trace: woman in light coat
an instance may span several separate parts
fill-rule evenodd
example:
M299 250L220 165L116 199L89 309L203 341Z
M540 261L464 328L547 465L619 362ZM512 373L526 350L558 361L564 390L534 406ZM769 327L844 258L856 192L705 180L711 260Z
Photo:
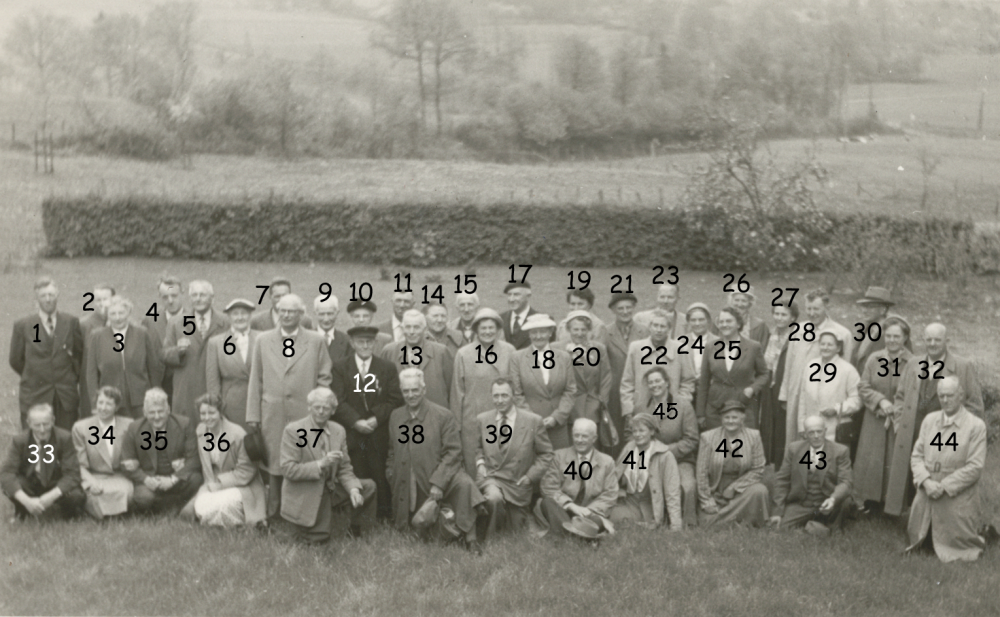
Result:
M244 445L245 429L224 417L221 408L221 399L214 394L204 394L195 401L201 420L196 430L198 449L204 481L198 492L185 509L189 514L193 508L193 514L202 524L227 527L241 525L254 525L266 519L266 508L264 487L256 465L250 460Z
M82 487L86 494L85 511L94 518L99 520L106 516L125 514L132 499L134 483L122 473L121 461L124 436L133 419L124 416L116 415L122 402L121 392L113 386L103 386L97 392L93 409L95 415L77 421L72 428L73 441L80 465Z
M631 419L632 441L628 442L619 455L616 467L619 489L618 500L608 517L616 524L625 521L632 521L652 527L657 527L667 522L671 531L681 531L683 527L681 508L680 480L676 461L669 447L654 438L657 422L651 414L637 412Z
M820 415L827 419L827 439L849 446L846 440L838 439L837 430L840 424L849 422L851 415L861 410L862 406L858 388L861 378L852 364L837 354L844 344L833 331L825 331L818 335L819 357L806 364L796 392L790 394L788 404L788 413L794 420L796 429L799 435L804 434L804 420L811 415Z

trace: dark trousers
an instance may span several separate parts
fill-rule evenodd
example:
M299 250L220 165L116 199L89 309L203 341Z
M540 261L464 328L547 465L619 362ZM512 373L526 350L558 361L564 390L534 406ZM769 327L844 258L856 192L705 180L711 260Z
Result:
M825 515L820 513L816 507L808 507L799 503L786 504L780 527L783 529L803 526L810 521L816 521L828 527L832 530L842 528L847 514L853 506L853 500L848 496L836 504L831 512Z
M487 485L482 491L485 498L485 506L488 512L488 517L478 519L478 533L485 539L505 530L516 531L523 530L527 524L529 513L527 506L518 506L507 503L504 499L501 489L494 485Z
M65 493L38 517L39 520L63 520L78 517L81 513L87 497L82 489L78 486ZM37 477L32 477L21 484L21 488L29 497L39 497L55 487L55 485L44 487ZM10 494L9 497L15 508L15 516L22 521L28 519L32 515Z
M570 513L552 499L548 497L544 497L541 502L542 514L548 522L552 533L559 536L566 536L571 535L564 529L563 524L570 522L572 518ZM601 518L595 514L591 514L588 518L603 528L603 522Z
M353 508L349 493L338 483L333 491L327 489L323 491L317 517L313 526L307 527L293 524L296 539L311 544L321 544L333 539L343 539L351 526L358 527L362 533L366 533L374 527L377 507L377 488L374 481L367 479L361 479L362 487L361 493L365 503L358 508Z
M266 498L267 508L267 518L275 518L280 515L281 497L281 493L283 481L283 476L269 474L261 469L261 474L264 481L267 485L267 494Z
M835 438L836 442L849 447L850 451L850 456L852 463L855 459L860 435L860 418L864 418L859 412L848 421L840 424L836 427Z
M165 491L153 491L149 489L142 483L134 483L133 503L136 512L143 513L164 513L170 515L176 515L197 492L203 482L201 474L195 473L185 480L181 479L172 487Z

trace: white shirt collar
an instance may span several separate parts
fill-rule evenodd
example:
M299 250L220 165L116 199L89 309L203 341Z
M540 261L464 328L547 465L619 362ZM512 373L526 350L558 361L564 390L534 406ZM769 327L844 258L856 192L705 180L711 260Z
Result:
M120 330L113 327L114 326L111 327L114 334L119 334L127 335L127 331L130 323L126 323L125 327L121 329Z
M520 319L520 322L523 324L530 310L530 304L525 306L525 308L521 311L516 313L512 312L513 315L517 315Z
M51 316L52 323L55 324L56 322L56 312L54 311L50 315L39 309L38 313L41 320L44 325Z
M289 333L286 333L283 328L279 327L282 336L287 337L295 337L298 335L299 331L300 328L298 327L293 331Z
M586 461L590 462L592 460L593 456L594 449L592 448L588 454L584 455L577 453L577 458L581 461Z
M367 367L370 366L371 358L365 360L361 358L355 353L355 361L357 366L360 371L367 372Z

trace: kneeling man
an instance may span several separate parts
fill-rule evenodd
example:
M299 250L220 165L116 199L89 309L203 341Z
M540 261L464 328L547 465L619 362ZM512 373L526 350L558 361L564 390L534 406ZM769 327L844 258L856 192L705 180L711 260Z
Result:
M323 543L333 538L343 538L351 526L362 532L370 530L373 526L377 503L375 482L369 478L360 480L355 476L348 452L345 428L330 420L338 404L335 394L327 387L317 387L307 395L308 415L300 420L291 422L284 428L280 449L280 468L284 479L281 491L281 517L295 526L298 538L309 543Z
M502 376L492 383L492 398L496 410L483 412L477 416L480 433L476 453L477 485L484 495L489 516L486 535L508 526L513 529L521 529L528 520L528 509L533 492L553 459L553 449L541 417L525 409L517 409L514 404L512 383Z
M771 523L782 529L805 526L807 532L819 535L827 535L832 527L842 528L844 515L853 503L850 496L853 483L849 447L826 439L825 419L818 415L811 415L804 420L806 440L794 441L786 447L783 463L775 478L775 492L774 499L777 514L771 517Z
M477 554L482 551L476 536L477 509L485 500L465 470L458 423L451 411L426 399L424 375L420 369L410 368L400 372L399 381L405 405L394 410L390 416L389 429L391 448L386 466L386 475L392 489L394 523L399 530L410 526L411 516L428 501L443 502L451 507L455 515L454 524L464 536L467 548Z
M52 406L46 402L31 407L26 414L28 429L16 435L6 454L5 460L0 468L0 485L5 495L14 503L17 520L25 520L29 515L42 519L72 518L80 514L85 501L85 495L81 487L81 477L80 466L70 432L54 426L55 418Z
M984 538L976 533L982 520L979 481L986 461L987 431L984 421L967 410L963 404L965 394L959 378L949 375L937 385L937 398L943 410L930 413L924 418L911 457L913 480L917 493L913 503L908 523L909 551L929 543L941 561L973 561L979 558L985 545Z
M591 419L581 418L573 422L572 433L573 446L555 451L553 460L541 482L542 500L538 503L541 514L548 523L549 529L560 535L579 527L573 517L590 520L583 527L594 525L611 532L613 527L607 517L617 500L618 486L614 460L608 455L593 449L597 438L597 426Z

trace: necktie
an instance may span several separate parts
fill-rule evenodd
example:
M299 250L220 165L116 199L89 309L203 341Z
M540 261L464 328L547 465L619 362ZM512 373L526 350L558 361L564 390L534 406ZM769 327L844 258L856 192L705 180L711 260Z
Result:
M331 345L334 338L334 332L335 331L331 330L326 332L326 338L327 346Z
M207 334L207 325L205 316L203 314L199 316L198 322L197 329L203 339Z
M49 336L53 335L55 326L54 321L52 315L47 315L45 324L45 328Z
M503 436L504 431L500 430L501 435L499 449L504 450L509 443L509 438L505 443ZM510 426L509 419L508 415L505 414L502 418L501 425L501 430L503 426Z
M512 329L514 333L520 332L521 328L521 319L520 315L515 314L514 319L514 325Z
M580 479L580 486L579 490L573 502L578 505L583 506L585 501L586 491L586 481L583 477L581 470L583 459L579 459L577 462L577 469Z

